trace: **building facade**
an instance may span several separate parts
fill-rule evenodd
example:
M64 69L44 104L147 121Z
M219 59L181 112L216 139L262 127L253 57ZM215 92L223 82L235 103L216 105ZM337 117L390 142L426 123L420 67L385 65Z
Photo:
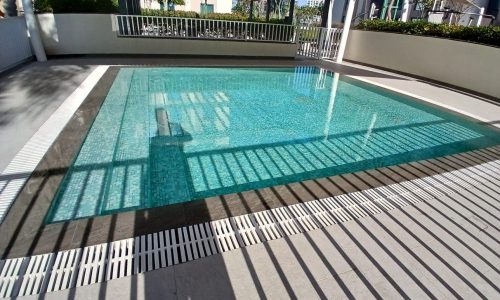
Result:
M315 7L322 6L324 1L322 0L307 0L307 6L311 7Z
M435 0L433 3L432 11L429 15L429 21L435 23L444 23L455 24L465 26L474 26L481 25L486 26L495 22L498 16L498 6L499 0L471 0L465 1ZM496 14L492 9L495 5L497 8ZM480 17L481 11L483 15Z
M193 11L199 13L212 13L210 12L219 13L231 13L232 7L232 0L184 0L185 5L175 5L175 11ZM160 9L160 5L158 1L154 0L141 0L141 8ZM166 2L164 9L167 9Z
M440 23L453 24L465 26L477 26L479 21L481 26L496 25L500 25L500 0L434 0L429 7L424 0L410 0L409 14L408 21L413 20L422 19L434 23ZM364 19L382 18L387 17L390 0L358 0L356 3L353 18L353 23L355 24ZM338 24L343 23L349 0L332 0L333 4L333 9L332 24ZM401 20L403 9L404 1L394 1L395 5L391 7L391 20ZM482 18L478 18L482 7L484 10Z

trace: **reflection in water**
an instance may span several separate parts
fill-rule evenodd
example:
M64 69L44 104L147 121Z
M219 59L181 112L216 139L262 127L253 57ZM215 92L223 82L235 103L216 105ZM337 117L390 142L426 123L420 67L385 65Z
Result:
M168 119L166 110L163 108L159 108L157 109L156 110L156 118L158 131L158 135L161 136L169 136L171 135L170 128L168 123Z
M121 69L73 165L63 181L48 221L57 221L175 203L221 194L236 192L422 159L454 153L500 143L498 132L486 128L400 96L394 95L356 81L312 67L262 69L225 68L171 68Z
M186 201L190 199L192 194L186 161L184 155L183 145L192 139L189 133L181 129L171 132L170 128L181 127L177 124L173 123L169 123L166 110L160 108L156 110L156 115L158 134L150 139L149 167L149 174L148 179L149 189L151 193L147 203L142 207L152 207ZM148 180L144 177L143 180Z
M329 100L325 125L324 132L325 140L328 138L330 126L331 126L331 122L333 115L333 110L338 86L339 78L339 74L334 72L332 86L330 95Z

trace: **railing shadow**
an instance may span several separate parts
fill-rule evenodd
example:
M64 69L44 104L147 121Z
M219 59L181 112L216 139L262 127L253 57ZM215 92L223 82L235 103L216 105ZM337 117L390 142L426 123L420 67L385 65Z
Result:
M352 221L340 221L335 225L311 231L305 230L300 234L229 252L224 254L170 267L130 278L131 288L121 282L102 283L92 290L84 290L89 295L98 294L102 297L116 295L118 286L130 292L127 296L134 300L139 295L154 297L156 291L161 290L164 296L173 296L191 298L274 298L278 297L295 298L391 298L400 297L404 298L483 297L488 298L499 292L499 286L493 279L498 270L493 261L499 257L498 249L484 246L497 244L492 236L480 234L471 227L455 220L467 211L477 215L481 210L466 208L469 204L484 201L473 197L458 198L443 189L443 196L429 200L425 194L415 194L407 184L403 186L410 193L401 195L403 200L414 203L413 199L405 197L423 197L420 202L388 211L369 195L365 195L372 205L379 207L382 213L374 215L367 211L365 216L360 218L345 210L352 217ZM399 182L397 176L409 180L417 178L428 180L426 176L444 174L454 168L451 160L466 167L477 163L500 172L499 153L484 151L457 155L452 158L440 159L449 163L451 167L439 168L439 164L432 164L433 170L426 171L428 167L419 162L396 167L382 168L338 177L337 188L346 193L351 190L363 190ZM488 187L478 180L476 187L483 189ZM425 176L415 174L422 171L427 172ZM322 223L313 217L315 224ZM313 191L311 197L318 197Z

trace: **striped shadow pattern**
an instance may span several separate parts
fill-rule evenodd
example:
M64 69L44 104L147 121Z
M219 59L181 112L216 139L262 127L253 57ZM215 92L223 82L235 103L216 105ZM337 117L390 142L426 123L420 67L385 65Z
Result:
M451 196L461 191L474 188L486 181L497 182L500 174L500 147L494 147L432 160L417 162L417 164L433 163L440 159L469 160L476 162L472 166L421 178L341 195L229 218L183 227L87 247L27 257L9 259L0 261L0 297L22 296L62 290L106 281L170 266L260 243L289 236L356 219L362 218L426 201L445 195Z

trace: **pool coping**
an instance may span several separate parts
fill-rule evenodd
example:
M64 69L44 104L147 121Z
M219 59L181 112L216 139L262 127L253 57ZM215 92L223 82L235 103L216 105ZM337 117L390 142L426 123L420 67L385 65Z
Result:
M0 235L9 237L0 241L0 250L3 258L18 257L83 247L195 224L253 213L339 195L354 191L336 184L346 174L237 193L212 197L184 203L75 220L45 225L43 221L66 170L77 153L119 69L123 67L160 67L158 66L121 66L109 68L83 102L57 139L51 146L22 189L0 227ZM330 71L334 71L331 67L310 63L306 65L326 67ZM231 67L254 67L246 65L231 65ZM297 66L297 62L291 61L289 66ZM16 224L19 220L23 220L22 227Z

